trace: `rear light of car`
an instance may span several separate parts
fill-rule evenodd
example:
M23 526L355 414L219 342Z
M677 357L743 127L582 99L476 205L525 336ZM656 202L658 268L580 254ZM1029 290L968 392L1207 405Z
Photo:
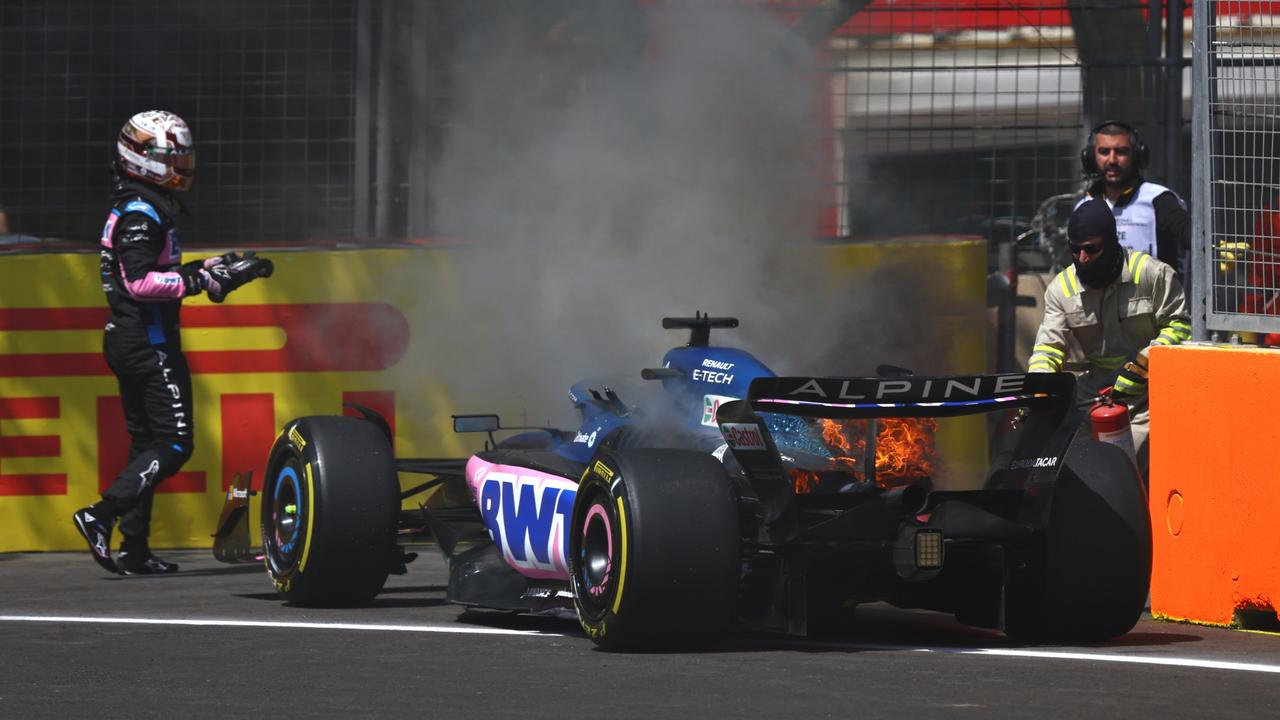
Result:
M941 568L943 563L943 537L941 531L927 530L915 533L915 564L918 569L932 569Z
M921 581L933 578L941 571L945 560L945 546L943 533L939 530L907 525L900 529L893 548L893 562L896 572L900 578L910 581Z

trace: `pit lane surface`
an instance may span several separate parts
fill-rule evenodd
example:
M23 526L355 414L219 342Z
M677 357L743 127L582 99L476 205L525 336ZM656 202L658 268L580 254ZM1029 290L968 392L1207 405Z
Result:
M320 610L286 607L274 593L260 565L224 566L202 551L168 553L184 570L175 576L140 578L109 577L84 554L0 554L0 717L318 717L515 717L700 718L738 717L979 718L1259 718L1280 716L1280 636L1157 622L1144 618L1132 633L1106 646L1034 647L1012 645L998 633L967 628L940 614L873 606L860 609L858 627L847 635L818 641L739 634L699 653L608 654L596 650L571 621L468 612L444 603L445 564L428 547L406 576L395 577L371 608Z

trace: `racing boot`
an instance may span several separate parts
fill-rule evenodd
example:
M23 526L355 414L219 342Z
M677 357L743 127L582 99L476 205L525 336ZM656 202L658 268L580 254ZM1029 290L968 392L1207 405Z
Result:
M73 519L80 534L85 538L94 559L101 567L114 575L119 573L118 567L112 558L110 553L111 537L115 520L109 513L99 506L91 506L79 510L73 513Z
M178 564L163 560L153 555L145 540L141 541L135 541L127 538L122 542L118 560L120 573L124 575L151 575L176 573L179 568Z

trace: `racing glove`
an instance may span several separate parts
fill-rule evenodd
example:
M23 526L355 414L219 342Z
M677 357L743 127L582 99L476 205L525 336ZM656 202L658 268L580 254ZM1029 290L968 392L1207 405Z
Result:
M257 257L255 253L246 253L237 260L228 264L215 265L205 270L210 276L210 282L206 287L210 300L216 303L222 303L228 294L254 279L270 277L274 269L273 264L269 259Z
M1113 385L1113 394L1118 395L1137 396L1146 392L1148 374L1147 359L1144 354L1138 353L1122 367L1117 376Z
M185 263L176 270L184 284L185 289L184 297L194 296L217 285L210 272L210 268L217 266L220 256Z
M248 257L252 257L256 254L251 251L246 253L230 252L215 256L209 257L202 261L205 268L210 268L216 265L230 265Z

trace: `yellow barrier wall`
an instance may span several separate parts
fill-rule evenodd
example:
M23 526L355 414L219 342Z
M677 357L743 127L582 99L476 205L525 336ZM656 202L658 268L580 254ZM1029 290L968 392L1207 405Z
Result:
M919 236L831 247L830 284L872 285L883 300L882 308L897 315L902 326L893 330L903 341L919 348L923 365L910 368L921 374L973 374L987 372L986 321L986 240L965 236ZM988 467L986 419L985 415L940 419L936 439L941 464L934 479L934 488L949 490L979 489ZM856 339L859 328L847 330ZM865 338L866 343L875 344L874 338Z
M344 400L362 402L385 412L395 425L396 453L402 456L457 456L475 449L448 426L457 401L449 394L449 378L433 377L427 360L458 349L431 346L430 312L417 294L428 285L447 286L454 280L449 248L406 248L341 251L274 251L275 277L247 285L221 306L202 297L185 301L182 341L192 367L195 398L195 452L180 474L162 484L155 503L152 542L155 547L207 547L231 475L253 469L258 484L271 441L281 424L301 415L340 413ZM91 503L124 465L127 444L115 380L101 360L101 328L107 314L99 286L97 254L8 255L0 259L0 551L78 550L84 547L69 518L74 509ZM932 306L913 331L923 346L939 348L940 367L929 372L980 372L986 367L983 328L985 248L978 240L928 240L832 247L827 250L831 284L868 281L869 270L891 266L918 276ZM944 425L937 437L951 487L969 487L985 468L985 431L980 417Z
M432 378L415 378L411 371L429 351L410 289L449 279L449 254L444 250L381 249L344 252L272 252L276 276L244 287L222 305L213 305L203 296L186 301L183 316L183 346L193 369L195 404L195 452L180 474L161 485L155 504L152 542L156 547L208 546L227 480L237 470L256 469L258 479L274 434L285 421L306 414L340 414L344 398L391 410L399 453L418 456L464 452L448 425L452 403L443 386ZM101 488L123 467L126 442L115 380L101 360L101 327L106 318L95 254L5 256L0 262L0 525L0 551L81 549L83 545L69 518L74 509L95 501ZM429 416L414 409L433 408Z

